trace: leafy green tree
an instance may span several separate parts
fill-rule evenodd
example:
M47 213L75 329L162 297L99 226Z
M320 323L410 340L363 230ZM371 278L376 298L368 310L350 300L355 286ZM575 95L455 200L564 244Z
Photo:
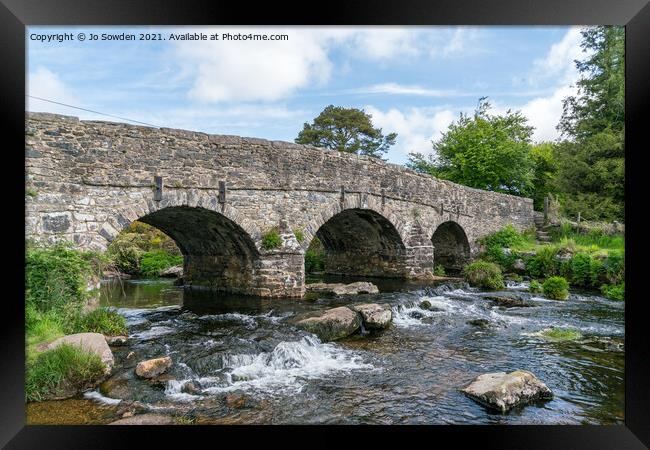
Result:
M458 121L451 124L440 140L433 142L434 155L426 157L420 153L410 153L407 166L415 170L472 187L517 195L529 195L533 186L533 162L530 152L530 143L533 127L527 125L527 119L518 111L513 113L510 109L503 115L490 115L489 111L491 106L485 97L479 99L478 106L473 116L461 113Z
M339 151L364 155L380 158L396 140L397 134L393 133L382 135L382 129L374 127L371 120L372 116L359 109L338 107L329 105L317 116L311 124L305 123L303 128L294 142L301 144L307 144Z
M624 65L624 28L619 26L600 26L587 28L583 33L582 49L591 53L582 61L576 61L576 66L581 74L581 79L577 82L578 94L564 99L562 118L557 128L565 139L557 147L556 156L558 164L557 188L560 193L565 213L572 216L580 212L585 219L620 220L624 218Z
M539 211L543 210L544 198L548 195L555 192L555 177L558 169L555 154L555 149L553 143L548 142L544 142L532 146L531 151L531 156L533 163L533 187L531 195L534 201L534 208Z

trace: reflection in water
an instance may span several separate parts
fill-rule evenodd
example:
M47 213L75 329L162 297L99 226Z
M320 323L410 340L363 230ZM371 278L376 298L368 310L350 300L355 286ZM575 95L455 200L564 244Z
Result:
M124 382L131 399L139 400L158 412L191 415L197 423L373 423L576 424L583 423L606 424L623 422L624 334L623 304L585 293L573 294L567 302L551 301L526 293L526 283L509 286L509 292L525 297L534 307L505 309L495 305L477 291L462 284L447 284L427 288L394 280L379 282L380 294L336 298L310 294L304 300L251 298L199 290L185 290L165 280L147 281L105 282L101 304L115 307L126 316L131 338L128 346L113 349L118 365L113 373ZM350 337L335 343L322 344L313 336L290 325L288 320L296 314L364 301L390 304L393 311L393 326L384 332ZM481 373L522 369L532 371L554 391L556 397L550 402L518 409L504 415L491 412L458 392ZM168 355L175 361L163 386L136 379L132 369L139 360ZM573 327L581 331L583 338L573 342L548 342L535 333L551 326ZM93 412L79 422L105 423L109 417ZM466 323L474 319L487 319L487 327L476 327ZM97 399L78 402L94 402L98 408L111 408ZM429 311L419 307L423 299L431 304Z

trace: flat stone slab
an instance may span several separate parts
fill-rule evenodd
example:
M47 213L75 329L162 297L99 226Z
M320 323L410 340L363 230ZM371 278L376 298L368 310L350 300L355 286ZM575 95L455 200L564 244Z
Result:
M550 400L554 397L552 391L531 372L520 370L509 373L501 372L484 374L479 376L468 386L460 391L476 401L490 408L505 412L516 406L540 400Z
M174 417L158 414L147 413L143 414L137 415L125 418L109 423L109 425L171 425L176 423L173 418Z
M369 282L356 282L348 284L338 283L314 283L306 285L306 291L317 292L332 294L338 296L343 295L370 294L380 293L377 286Z
M160 272L160 276L163 277L179 278L183 276L183 266L178 265L180 266L173 266L166 269Z
M113 354L109 347L103 334L99 333L76 333L78 334L67 335L59 338L47 345L46 349L49 350L53 349L64 343L80 347L84 350L98 355L103 363L104 363L108 372L114 366L114 359Z
M357 312L361 315L363 322L365 328L372 329L384 329L390 326L392 319L392 311L389 305L382 305L374 303L370 303L364 304L351 305L348 307Z
M338 307L323 311L314 316L296 320L295 325L300 328L317 335L323 342L337 340L349 336L360 328L361 324L361 319L359 314L347 307Z
M157 377L165 372L172 364L172 359L168 356L158 358L142 361L138 363L135 369L135 373L140 377L145 378L153 378Z
M530 303L519 297L503 295L504 296L485 296L486 299L490 300L499 306L502 306L506 308L517 307L531 307L536 306Z

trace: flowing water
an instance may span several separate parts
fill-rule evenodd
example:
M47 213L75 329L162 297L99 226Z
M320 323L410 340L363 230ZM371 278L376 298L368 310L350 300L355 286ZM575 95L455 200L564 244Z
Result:
M358 424L610 424L624 422L624 304L586 293L572 293L568 301L551 301L526 292L527 283L510 283L507 292L525 298L533 307L502 308L486 297L495 293L481 292L460 282L424 287L401 282L374 280L382 293L335 298L311 294L302 300L249 298L203 291L188 291L162 279L103 283L102 304L117 308L127 319L130 335L128 346L113 348L116 360L113 396L139 401L149 411L183 417L195 423L278 424ZM382 332L358 334L334 343L321 343L316 337L289 324L293 315L354 303L387 303L393 308L393 326ZM515 409L506 414L493 413L458 391L482 373L520 369L531 371L556 394L552 401ZM174 363L160 383L156 384L137 379L132 371L139 360L169 355ZM554 342L543 339L538 332L551 327L572 327L584 335L578 341ZM74 401L95 405L99 411L116 411L120 402L93 391ZM105 423L119 417L95 410L78 419L78 423ZM69 401L65 402L42 402L52 409L52 404L59 404L59 410L81 407ZM482 318L489 322L487 327L476 327L466 322ZM428 300L432 306L430 310L420 308L421 301ZM38 407L32 406L32 416L37 417Z

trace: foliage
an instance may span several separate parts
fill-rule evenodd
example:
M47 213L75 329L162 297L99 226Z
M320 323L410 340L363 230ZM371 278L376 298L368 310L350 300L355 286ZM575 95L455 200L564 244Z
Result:
M538 211L542 211L544 207L544 198L555 192L555 177L558 169L554 151L554 144L549 142L545 142L532 146L530 154L533 162L533 186L531 196L534 202L534 209Z
M599 285L599 279L603 269L602 263L587 253L577 253L570 259L570 275L571 283L578 286L587 287L595 287Z
M364 111L354 108L346 108L329 105L317 116L311 124L305 123L295 142L301 144L307 144L344 152L379 157L396 141L397 134L393 133L383 136L381 128L372 127L372 116Z
M298 242L301 243L304 241L305 237L303 231L298 229L299 230L294 230L294 234Z
M282 245L282 241L281 237L277 228L273 228L266 233L262 236L262 247L267 250L269 250L280 247Z
M437 264L439 265L435 265L433 273L434 273L434 275L442 277L446 276L446 272L444 266Z
M72 320L89 297L87 286L89 280L93 273L93 268L89 257L83 255L83 253L72 249L69 244L61 243L48 248L44 247L28 247L26 251L26 307L30 308L33 318L36 311L43 313L53 312L65 320Z
M475 261L464 268L465 277L472 286L476 286L496 290L505 288L501 269L498 265L491 262L483 261Z
M305 272L307 273L320 272L324 270L326 254L323 246L321 241L315 236L310 243L309 247L305 253Z
M553 276L546 279L543 284L543 290L544 296L551 299L560 300L566 300L569 295L568 289L569 285L567 281L564 277L558 276Z
M625 276L625 261L624 250L619 251L613 251L609 253L607 258L604 260L603 265L604 276L609 283L617 284L624 280Z
M563 104L563 114L558 128L567 139L559 144L555 150L558 164L557 188L560 193L565 214L575 217L579 211L584 219L624 220L624 182L625 178L624 161L624 102L625 88L624 73L625 59L624 50L625 32L622 26L599 26L586 28L582 33L582 49L590 53L583 61L576 61L576 66L582 76L577 83L578 95L565 98Z
M128 333L125 318L115 311L107 308L99 308L79 317L76 324L75 323L76 332L91 332L100 333L113 336L118 335L123 335Z
M78 347L67 344L62 344L54 349L43 352L32 362L27 364L26 371L25 391L27 401L39 401L50 395L55 395L63 389L74 387L80 388L102 376L104 372L104 365L98 355L85 351Z
M139 273L145 277L155 277L159 276L160 272L170 267L184 264L182 255L176 255L168 253L166 250L159 249L143 253L140 262Z
M543 289L542 285L539 281L535 280L531 280L529 288L529 292L534 293L542 293Z
M529 275L536 278L544 278L549 276L558 275L560 272L560 263L556 258L558 250L556 246L547 245L540 248L534 256L527 258L526 263L526 270Z
M601 292L608 298L619 301L625 301L625 281L617 284L605 284L601 286Z
M115 267L121 272L133 275L158 276L159 271L172 266L182 264L182 255L175 243L171 238L156 228L142 222L134 221L112 241L108 248L107 253Z
M527 124L527 119L518 111L514 113L508 110L505 115L489 115L490 105L484 96L479 101L478 107L472 117L462 113L457 122L452 123L439 140L433 142L434 154L427 157L420 153L411 153L407 166L417 171L453 181L471 187L518 195L529 195L533 186L533 160L530 153L530 144L533 128Z
M33 198L37 197L38 195L38 194L37 190L28 188L28 189L25 190L25 195L30 197Z
M556 341L566 341L580 339L582 335L579 330L572 328L551 328L543 330L540 334L541 336L549 340Z
M586 233L582 233L575 231L571 225L566 223L561 226L559 230L552 232L552 238L559 241L566 239L571 239L578 245L586 247L592 246L594 245L601 249L605 249L624 250L625 240L623 234L607 234L602 230L597 228L593 229Z

